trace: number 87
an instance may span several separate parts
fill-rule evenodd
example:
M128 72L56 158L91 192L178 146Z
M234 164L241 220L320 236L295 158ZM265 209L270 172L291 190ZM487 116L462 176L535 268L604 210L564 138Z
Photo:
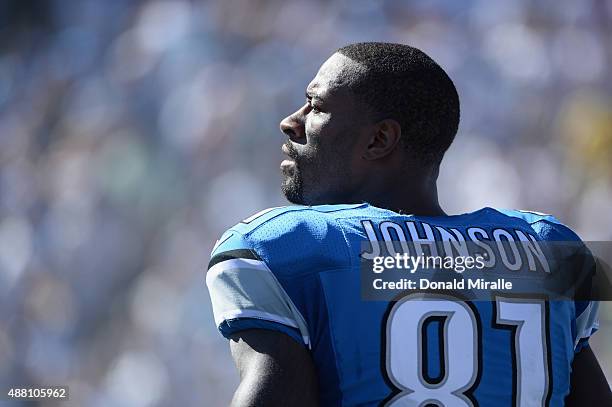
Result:
M386 405L395 407L406 406L424 406L428 404L450 406L471 406L475 404L470 394L477 381L479 373L479 339L482 327L476 312L466 303L450 296L413 294L400 299L392 308L386 321L386 372L392 382L401 392L393 397ZM544 300L509 298L498 296L494 301L496 313L494 327L500 329L509 329L513 332L511 352L515 369L513 396L515 406L545 406L549 394L550 380L548 372L549 365L546 305ZM427 338L423 339L424 325L434 319L442 321L440 344L441 364L441 376L434 381L425 377L423 361L427 359Z

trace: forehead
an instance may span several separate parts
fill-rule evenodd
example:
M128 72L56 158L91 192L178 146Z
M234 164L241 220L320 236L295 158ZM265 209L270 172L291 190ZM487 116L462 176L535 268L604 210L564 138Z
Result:
M323 63L313 80L309 84L306 90L308 94L324 97L342 94L348 94L351 84L363 68L357 63L342 54L336 53Z

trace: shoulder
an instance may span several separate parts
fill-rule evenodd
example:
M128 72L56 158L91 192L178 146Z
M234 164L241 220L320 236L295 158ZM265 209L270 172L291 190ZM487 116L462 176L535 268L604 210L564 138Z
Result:
M299 343L310 345L306 318L309 307L317 303L316 296L321 294L318 288L318 273L347 267L350 263L346 241L337 219L347 215L358 206L334 205L318 207L293 206L267 209L251 216L227 230L217 242L213 250L206 275L206 283L208 287L216 323L225 338L243 329L269 329L286 333Z
M273 230L285 234L294 231L296 226L314 226L328 224L333 224L335 219L344 216L367 206L367 204L353 205L344 204L340 205L331 205L303 206L299 205L291 206L276 207L265 209L243 220L230 229L246 235L250 235L255 234L261 230Z
M338 219L352 214L367 204L357 205L288 206L265 209L247 218L228 229L217 242L213 250L211 263L224 256L236 254L263 261L273 269L282 271L291 270L294 275L300 267L315 266L319 270L337 265L342 259L346 250L346 240Z
M534 211L510 209L493 209L503 215L527 226L535 232L542 240L561 241L574 242L581 241L580 237L569 227L563 223L553 215Z

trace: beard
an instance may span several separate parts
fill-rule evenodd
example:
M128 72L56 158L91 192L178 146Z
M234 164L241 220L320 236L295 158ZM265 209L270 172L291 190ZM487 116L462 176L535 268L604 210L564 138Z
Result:
M350 187L351 177L347 166L342 164L348 161L346 152L350 149L347 145L332 144L325 147L317 143L302 147L299 151L288 139L285 145L288 157L293 160L294 164L287 168L283 169L283 182L281 186L282 193L289 202L300 205L315 205L339 203L346 201Z
M285 145L288 151L288 156L294 161L294 165L284 173L284 178L281 186L281 190L286 199L291 203L303 205L307 204L306 202L304 190L305 190L305 178L302 170L305 166L307 168L311 166L313 160L306 157L301 157L289 140Z
M304 196L304 186L302 174L300 172L296 167L291 175L285 175L283 182L281 186L281 190L286 199L291 203L302 205L306 204L305 203Z
M350 177L346 167L340 163L345 161L342 152L338 146L332 146L330 152L325 154L319 145L312 146L300 152L288 140L286 146L289 157L294 161L294 165L286 169L283 174L284 178L281 186L281 190L286 199L291 203L301 205L314 205L340 203L345 200L346 189L349 184Z

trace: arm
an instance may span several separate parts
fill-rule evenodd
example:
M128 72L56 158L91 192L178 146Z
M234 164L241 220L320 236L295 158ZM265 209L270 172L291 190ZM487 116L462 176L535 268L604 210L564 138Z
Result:
M576 354L573 361L570 388L570 393L565 400L568 407L593 405L612 405L612 397L609 386L598 362L590 347L591 346L587 346Z
M239 372L241 381L234 395L231 405L235 407L258 406L318 406L317 377L313 361L307 349L283 333L260 329L251 329L237 332L231 336L230 345L231 353Z

